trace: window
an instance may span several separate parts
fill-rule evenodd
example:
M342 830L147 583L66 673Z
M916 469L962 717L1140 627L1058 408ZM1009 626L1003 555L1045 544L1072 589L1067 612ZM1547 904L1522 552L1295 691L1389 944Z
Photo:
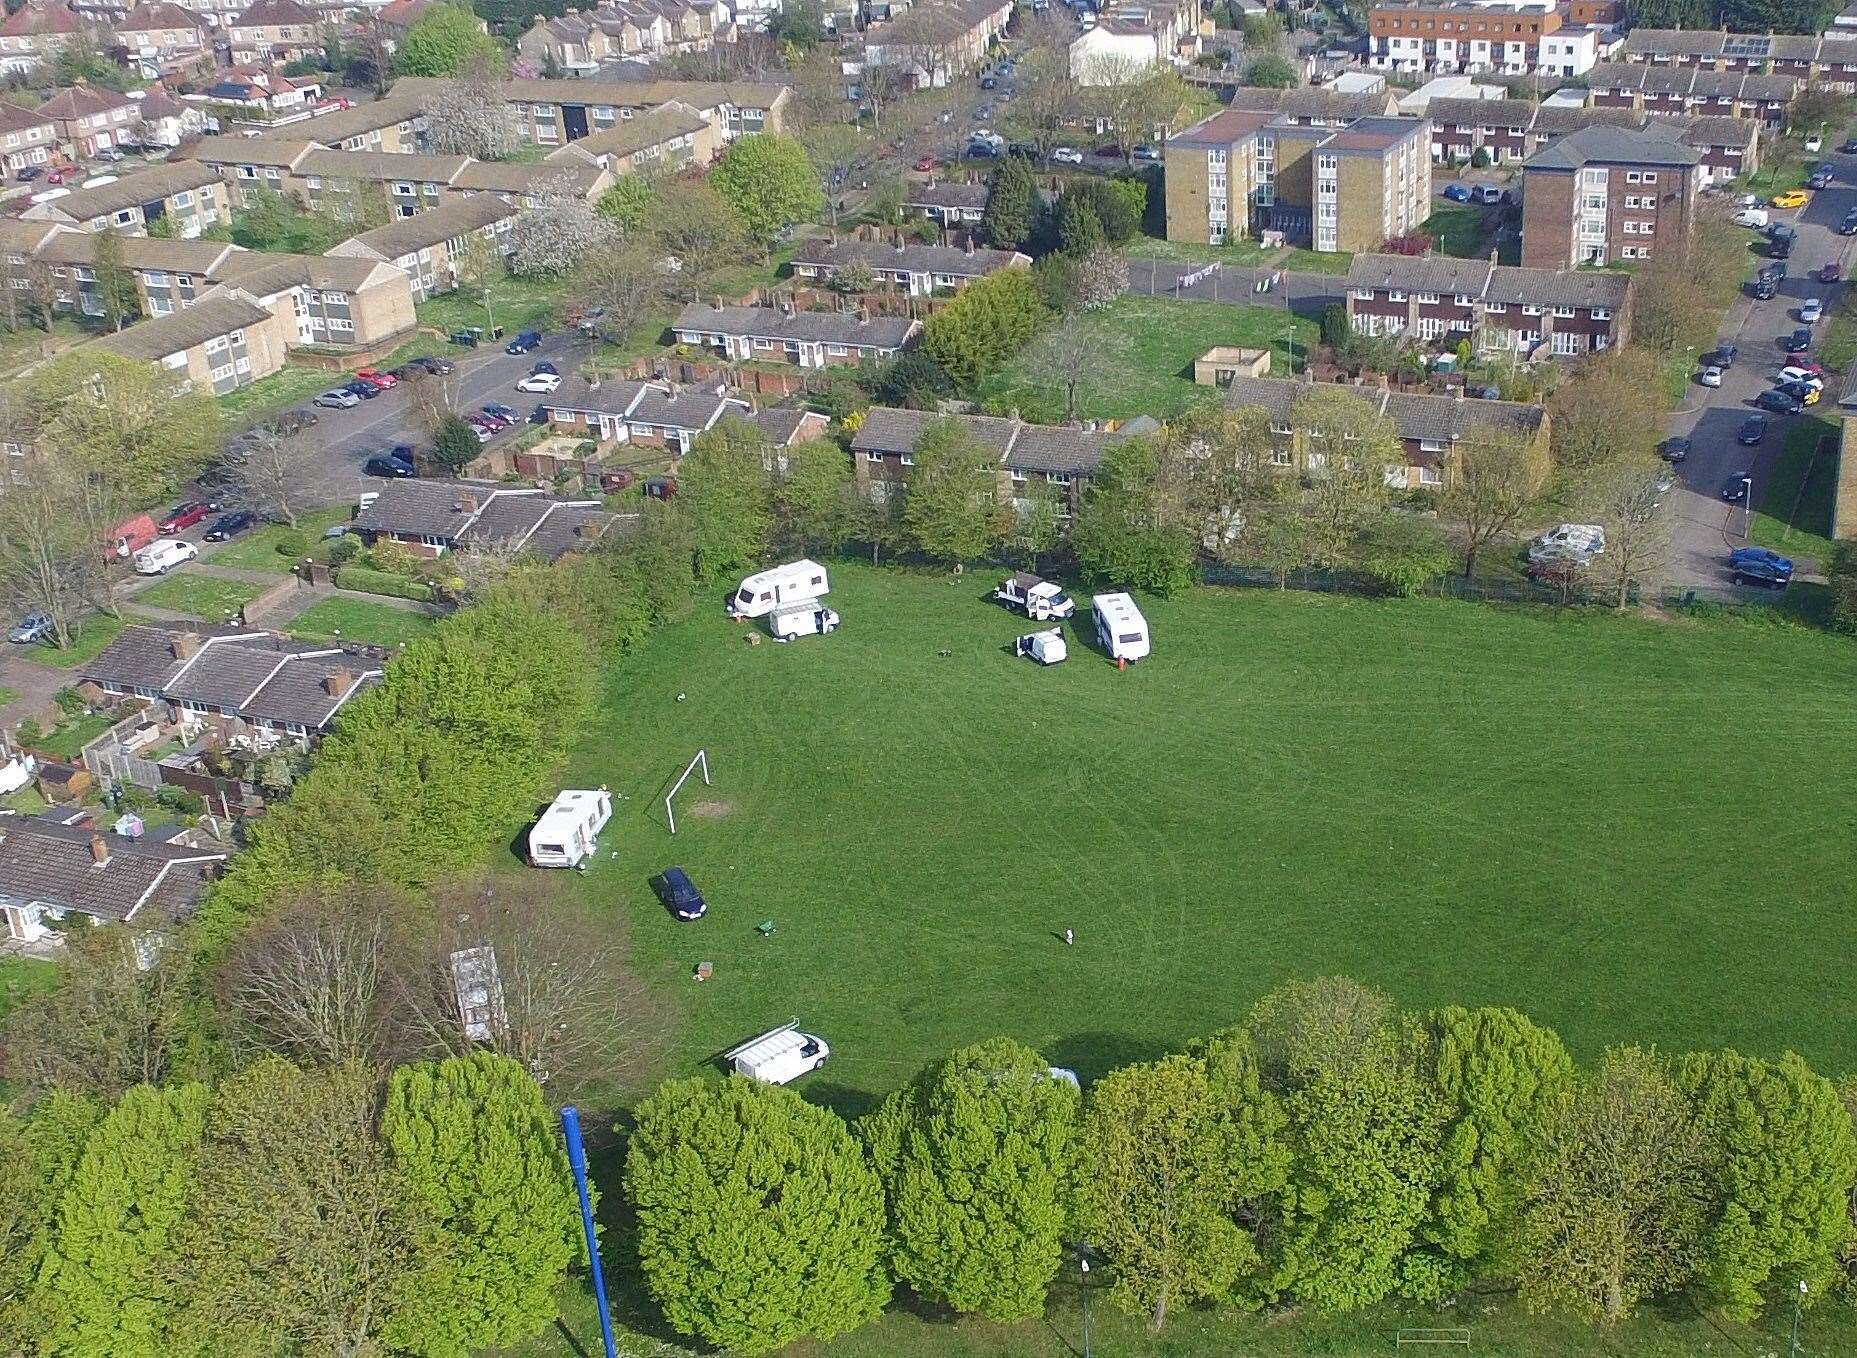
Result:
M900 464L904 466L913 466L914 462L913 455L909 453L903 453L900 458Z
M1404 302L1406 299L1406 293L1400 290L1391 290L1388 295L1389 300L1395 302Z
M1603 308L1593 308L1590 313L1591 319L1598 321L1610 320L1610 313L1609 309Z
M1436 304L1439 300L1439 295L1435 293L1420 292L1416 298L1417 302L1421 304Z
M1419 478L1421 485L1442 485L1442 475L1437 468L1429 466L1421 466Z

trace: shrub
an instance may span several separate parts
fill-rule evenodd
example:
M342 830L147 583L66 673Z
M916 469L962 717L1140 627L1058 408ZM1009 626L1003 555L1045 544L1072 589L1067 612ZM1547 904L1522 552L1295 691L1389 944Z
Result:
M362 549L359 540L350 534L335 540L328 551L329 561L338 567L351 562L359 555Z
M59 709L68 717L78 717L87 713L90 705L74 686L66 686L58 691L54 700Z
M411 579L404 576L362 566L348 565L335 571L335 582L338 588L368 593L428 602L434 598L433 588L425 582Z
M293 560L301 557L307 553L309 545L308 537L303 533L296 531L288 531L279 535L275 548L279 555Z
M1485 148L1478 147L1472 155L1470 163L1473 169L1484 169L1489 167L1491 163L1490 155Z

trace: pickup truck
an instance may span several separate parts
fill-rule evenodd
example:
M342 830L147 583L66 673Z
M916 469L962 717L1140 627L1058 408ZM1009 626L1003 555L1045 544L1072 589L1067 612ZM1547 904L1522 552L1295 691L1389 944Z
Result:
M1061 620L1073 617L1076 611L1076 603L1056 585L1028 572L1018 572L1004 580L994 592L994 598L1035 621Z

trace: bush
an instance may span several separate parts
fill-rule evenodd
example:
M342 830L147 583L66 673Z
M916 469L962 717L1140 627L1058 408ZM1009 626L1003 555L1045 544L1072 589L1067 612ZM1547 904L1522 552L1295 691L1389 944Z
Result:
M328 551L329 562L339 567L351 562L359 555L362 549L359 541L353 534L336 539Z
M361 566L343 566L335 572L335 582L338 588L361 592L428 602L434 598L434 591L429 584L400 575Z
M1472 155L1470 163L1473 169L1484 169L1489 167L1491 163L1490 155L1485 148L1478 147Z
M1835 544L1827 566L1828 583L1832 598L1831 626L1834 630L1847 635L1857 635L1857 543L1845 541Z
M294 560L306 555L309 547L309 540L304 533L296 531L288 531L279 535L274 549L283 557Z
M58 691L54 699L57 706L67 717L74 718L85 715L89 710L89 703L78 691L75 686L66 686Z

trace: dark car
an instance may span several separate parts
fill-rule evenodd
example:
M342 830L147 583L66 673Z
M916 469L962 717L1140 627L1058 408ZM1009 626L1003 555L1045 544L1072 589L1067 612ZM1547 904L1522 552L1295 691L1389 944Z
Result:
M1794 570L1792 561L1766 548L1749 546L1738 549L1731 553L1729 563L1734 583L1740 585L1757 584L1776 589L1784 589L1790 583Z
M1791 380L1777 383L1773 389L1797 401L1801 407L1816 403L1816 399L1822 389L1809 382L1801 380Z
M542 360L533 363L529 371L529 375L548 374L559 375L559 369L552 361Z
M158 524L157 531L164 536L176 534L203 521L210 511L206 503L198 501L190 501L178 505Z
M703 897L682 868L673 866L665 870L654 885L664 906L680 921L693 921L703 917L707 908Z
M493 430L500 430L512 426L514 422L512 418L493 411L485 406L478 415L469 418L471 422L481 421L489 426Z
M1769 277L1763 275L1754 282L1752 289L1752 294L1756 300L1764 301L1773 299L1776 295L1776 281Z
M416 361L410 361L387 370L387 375L393 378L398 382L405 382L425 376L427 371L423 364Z
M235 511L223 515L212 524L204 535L204 540L211 542L225 541L251 528L258 520L258 516L252 511Z
M1857 235L1857 211L1846 215L1837 228L1837 233L1844 236Z
M371 457L364 462L362 470L366 475L390 479L400 479L415 476L417 471L410 462L390 454Z
M981 79L980 84L981 89L991 90L996 89L999 83L998 79L992 76L986 76Z
M1857 154L1857 139L1847 140L1838 147L1838 151L1843 154Z
M447 375L454 371L454 365L448 360L437 357L426 357L414 361L430 374L440 376Z
M506 424L511 425L519 422L522 418L516 409L506 404L497 402L491 402L484 405L481 409L487 415L502 419Z
M1458 203L1468 203L1470 199L1470 190L1461 183L1453 183L1446 186L1442 191L1441 196L1447 200Z
M347 392L363 400L371 400L380 394L383 389L372 384L358 379L354 379L342 385L339 389Z
M542 338L539 332L526 330L519 333L505 345L505 352L512 355L523 354L531 351L538 347Z
M1747 418L1738 429L1736 437L1738 443L1745 446L1757 446L1763 441L1767 430L1767 421L1763 416L1754 415Z
M21 182L28 182L38 179L43 172L42 168L37 166L26 166L19 171L18 178Z
M1830 170L1820 170L1814 172L1807 180L1806 187L1817 192L1829 188L1832 182L1832 176Z
M1732 474L1724 480L1720 493L1721 499L1730 503L1739 503L1746 500L1751 485L1752 473L1749 471Z
M1842 275L1841 265L1835 261L1826 264L1819 269L1816 275L1817 281L1824 283L1835 283L1841 281Z
M1769 243L1769 257L1775 260L1783 261L1789 258L1792 252L1794 242L1789 238L1777 238Z
M1798 328L1782 340L1781 347L1785 353L1792 354L1803 353L1810 348L1812 337L1811 329L1805 328Z
M1774 389L1760 393L1753 403L1763 410L1784 416L1798 415L1803 407L1800 401L1784 392Z
M1691 450L1691 440L1684 437L1670 437L1659 443L1657 450L1659 457L1672 465L1686 461Z
M1738 346L1729 343L1718 344L1717 349L1711 354L1705 356L1704 362L1725 369L1732 368L1738 356Z

